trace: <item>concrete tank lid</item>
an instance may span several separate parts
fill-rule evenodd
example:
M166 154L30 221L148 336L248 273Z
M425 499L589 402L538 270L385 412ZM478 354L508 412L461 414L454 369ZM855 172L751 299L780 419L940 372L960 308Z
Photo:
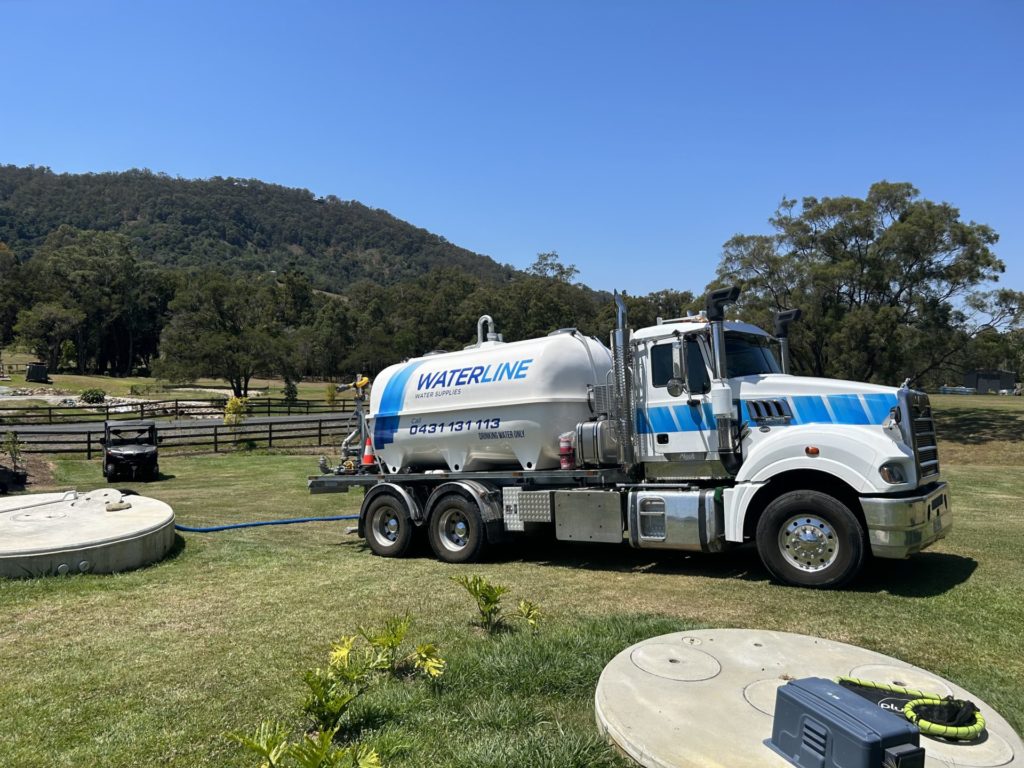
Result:
M839 642L792 633L738 629L715 629L681 632L651 638L621 651L602 671L594 697L598 728L624 753L644 768L682 768L691 766L733 768L787 766L791 765L763 744L771 736L776 690L789 680L807 677L834 678L841 675L871 679L975 701L987 721L987 735L975 742L946 742L921 735L928 768L1024 766L1024 744L1005 719L972 693L932 673L889 656Z
M164 502L148 497L124 494L110 487L86 492L75 491L22 495L0 498L0 559L15 558L111 544L153 533L174 524L173 510Z

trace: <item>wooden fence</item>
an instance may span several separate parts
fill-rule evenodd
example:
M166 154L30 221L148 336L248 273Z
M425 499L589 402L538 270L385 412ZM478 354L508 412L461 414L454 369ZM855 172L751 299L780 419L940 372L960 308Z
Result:
M0 425L18 424L22 425L39 424L81 423L90 421L149 419L223 418L225 398L156 400L135 403L55 406L36 406L0 405ZM266 397L248 400L246 414L250 416L264 416L330 413L344 414L353 412L352 400L339 399L333 403L323 400L287 400L283 398Z
M196 447L211 448L214 452L240 445L271 448L285 446L294 447L335 446L356 427L355 420L336 414L314 419L253 423L244 422L231 426L212 421L178 424L157 424L160 447ZM94 428L90 426L70 428L63 430L43 429L24 426L11 428L25 453L84 453L87 459L102 453L101 437L105 434L101 423Z

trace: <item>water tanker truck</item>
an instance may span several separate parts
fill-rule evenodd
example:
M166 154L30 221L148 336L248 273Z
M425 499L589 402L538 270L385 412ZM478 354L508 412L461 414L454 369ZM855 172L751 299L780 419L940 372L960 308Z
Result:
M704 312L631 331L623 298L617 295L617 324L609 347L570 328L539 338L505 344L488 315L480 319L477 342L461 351L429 354L386 368L377 378L351 444L366 448L365 456L333 468L322 458L320 475L308 479L312 494L365 488L357 530L377 556L401 557L423 530L438 558L453 563L473 562L492 544L528 530L549 529L559 541L624 543L636 548L721 552L753 540L766 569L781 583L827 589L849 583L870 557L905 558L947 535L952 524L948 486L942 481L928 395L915 390L788 374L788 324L800 315L796 309L778 314L773 336L753 325L725 319L725 307L738 299L738 288L711 291Z

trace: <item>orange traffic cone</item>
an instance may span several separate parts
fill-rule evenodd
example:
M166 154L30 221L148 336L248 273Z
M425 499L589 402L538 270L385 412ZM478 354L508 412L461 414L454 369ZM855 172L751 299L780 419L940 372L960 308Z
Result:
M370 438L368 437L365 442L364 449L361 462L363 466L371 466L375 464L375 458L374 456Z

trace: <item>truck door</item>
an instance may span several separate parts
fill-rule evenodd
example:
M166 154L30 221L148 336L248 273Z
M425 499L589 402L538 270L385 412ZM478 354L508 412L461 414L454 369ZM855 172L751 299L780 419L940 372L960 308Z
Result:
M707 461L709 452L716 449L715 426L707 393L710 383L710 376L702 344L698 336L687 336L680 340L666 339L649 346L647 352L645 381L641 383L644 398L643 407L639 409L637 427L643 452L649 460L702 465ZM677 396L670 394L669 379L683 379L685 373L679 368L680 354L685 357L688 378L692 389ZM705 472L694 465L689 476L704 476Z

